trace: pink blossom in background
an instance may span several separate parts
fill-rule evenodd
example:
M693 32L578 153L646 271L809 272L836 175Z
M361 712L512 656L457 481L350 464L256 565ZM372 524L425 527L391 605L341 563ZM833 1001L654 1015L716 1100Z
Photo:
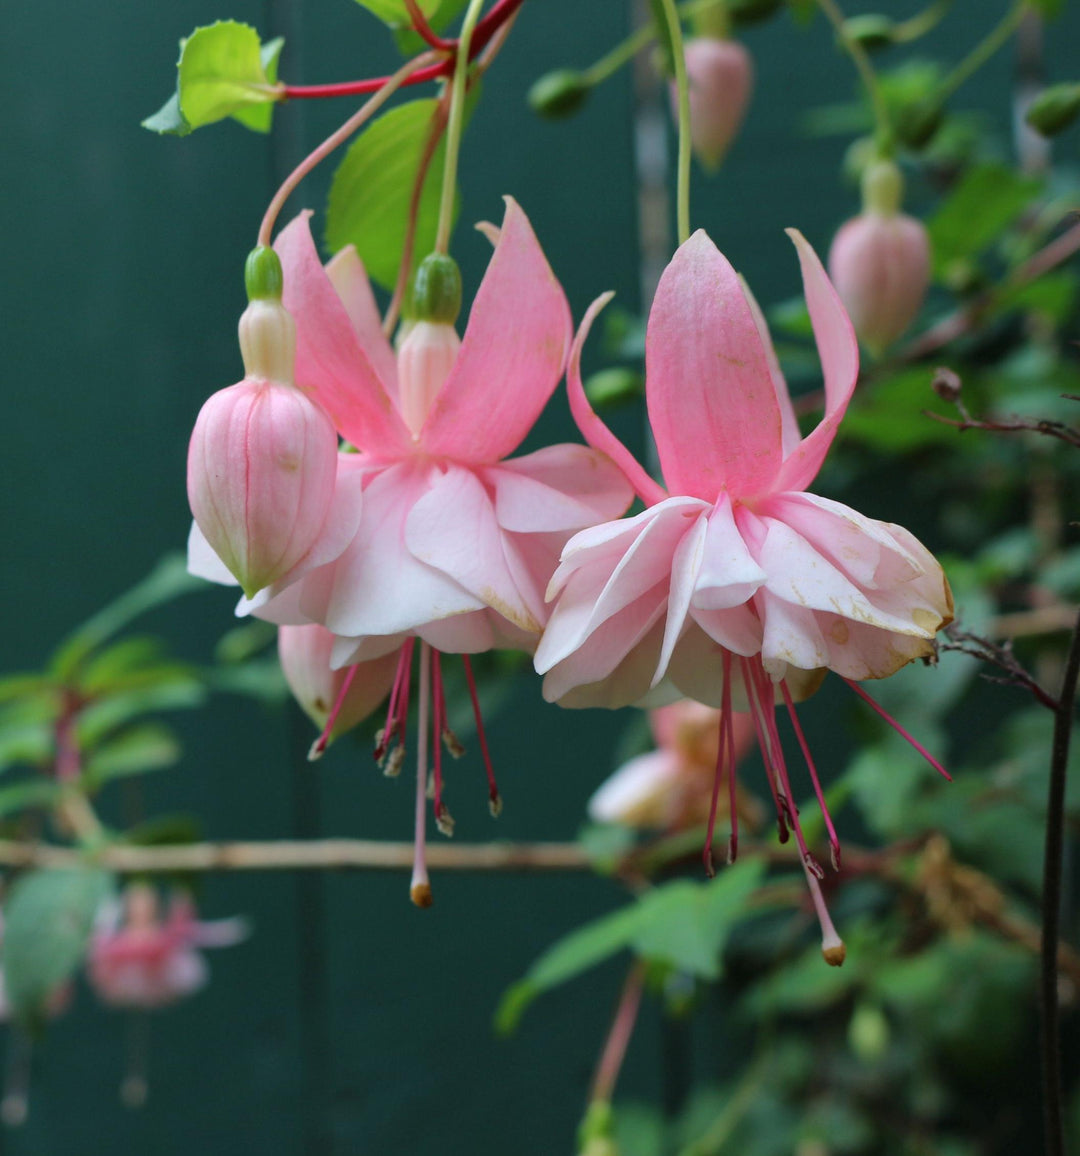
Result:
M709 819L710 798L719 752L719 711L690 700L682 700L648 712L655 749L624 762L595 792L588 803L589 817L598 822L612 822L638 828L674 829L704 824ZM735 762L739 762L754 744L754 725L748 713L733 718ZM739 819L753 829L761 824L762 808L756 799L739 786L737 804Z
M87 972L90 985L103 1002L119 1007L151 1009L169 1005L201 989L210 975L200 948L232 946L247 937L247 924L238 918L207 922L198 922L193 902L187 893L173 892L167 912L162 913L157 890L148 884L133 883L124 890L122 905L113 904L101 916L98 928L92 938L87 960Z

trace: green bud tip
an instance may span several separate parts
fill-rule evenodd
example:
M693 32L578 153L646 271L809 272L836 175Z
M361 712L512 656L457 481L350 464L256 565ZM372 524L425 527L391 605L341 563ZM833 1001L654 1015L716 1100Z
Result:
M1025 117L1026 122L1043 135L1048 136L1054 135L1068 127L1080 114L1080 84L1071 83L1056 85L1047 89L1034 99L1027 111Z
M896 123L896 133L901 142L909 148L918 150L929 144L944 120L944 107L934 99L923 99L910 104L901 110Z
M785 0L726 0L726 7L729 18L737 25L746 25L765 20L773 16L782 6Z
M281 300L283 284L283 275L280 260L274 250L268 246L259 246L249 253L245 266L245 285L249 301L262 299Z
M895 22L887 16L876 14L864 14L844 20L843 35L850 42L857 43L869 51L883 48L893 43L895 31Z
M551 118L557 118L571 115L583 105L590 92L590 86L583 73L570 69L559 69L541 76L530 88L527 98L530 107L540 115Z
M454 325L461 309L462 287L460 272L456 263L448 254L432 253L421 262L415 275L412 297L413 316L419 321L426 321Z
M864 211L890 217L898 212L902 202L903 190L903 178L899 168L893 161L879 159L867 166L862 175L861 183Z

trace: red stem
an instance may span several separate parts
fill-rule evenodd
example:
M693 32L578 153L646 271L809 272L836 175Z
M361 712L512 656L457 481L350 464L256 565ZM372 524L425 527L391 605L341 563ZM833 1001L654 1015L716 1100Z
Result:
M356 95L377 91L387 83L389 77L378 77L349 82L304 86L285 85L282 90L284 99L304 99ZM470 60L476 57L492 38L496 32L521 6L524 0L500 0L477 25L470 46ZM418 70L406 79L402 87L421 83L452 74L454 67L454 59L452 54L448 60ZM457 41L450 41L448 51L452 51Z
M414 31L431 47L439 51L453 50L455 42L438 36L432 28L416 0L404 0Z

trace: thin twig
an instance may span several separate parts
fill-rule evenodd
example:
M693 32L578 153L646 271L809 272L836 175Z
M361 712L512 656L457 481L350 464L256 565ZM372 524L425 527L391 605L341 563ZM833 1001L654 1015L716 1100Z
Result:
M90 862L123 874L187 871L349 869L400 870L412 868L413 843L372 840L326 839L322 840L212 843L148 847L113 844L99 849L90 857L77 850L50 844L0 840L0 866L32 868L79 868ZM574 843L517 843L493 842L480 844L436 843L428 847L428 866L443 870L486 871L509 870L585 870L591 863L581 847Z
M637 1019L644 987L646 969L645 960L636 959L629 969L618 1002L613 1020L594 1078L590 1100L606 1102L611 1101L618 1078Z
M1080 447L1080 431L1068 426L1061 422L1044 419L1025 419L1017 417L1007 420L986 420L976 419L966 414L957 420L928 410L922 410L923 415L943 424L948 425L961 431L976 429L990 432L1019 433L1035 433L1055 438L1075 447Z
M1040 1003L1042 1014L1042 1040L1046 1156L1065 1156L1065 1140L1062 1092L1058 976L1064 846L1065 800L1068 761L1077 683L1080 676L1080 619L1078 615L1067 658L1060 696L1056 705L1048 794L1043 886L1043 926L1041 964Z
M944 631L948 641L939 645L942 651L955 651L970 655L1003 671L1003 677L983 676L989 680L1021 687L1030 691L1041 704L1056 713L1059 701L1047 692L1013 654L1010 643L999 644L981 635L961 629L957 623L953 623Z

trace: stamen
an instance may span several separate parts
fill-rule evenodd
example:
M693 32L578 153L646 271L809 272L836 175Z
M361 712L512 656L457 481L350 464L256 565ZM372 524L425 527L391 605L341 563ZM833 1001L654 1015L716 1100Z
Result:
M323 755L329 742L332 731L357 670L357 665L353 664L348 670L334 704L331 710L322 733L309 750L308 761L316 761Z
M433 772L434 786L434 814L438 830L446 837L453 836L454 822L442 800L442 747L440 738L445 728L446 710L441 671L441 654L432 648L432 683L434 714L432 732Z
M724 773L725 764L732 761L728 759L729 745L728 741L732 727L732 721L730 715L730 654L725 650L723 654L724 671L723 704L720 715L717 748L717 755L711 795L705 843L703 850L703 860L706 873L709 878L714 877L713 846L718 805L719 792ZM732 844L729 840L728 863L732 862ZM729 774L733 775L733 764L729 768Z
M404 738L404 722L397 717L397 711L403 687L407 687L411 673L411 638L408 644L403 645L399 653L399 658L388 704L386 725L377 732L374 756L381 767L389 746L396 734L402 742Z
M832 864L834 870L840 870L841 852L839 840L828 808L815 766L808 747L786 680L781 680L780 686L790 720L809 770L818 803L829 835Z
M383 767L383 775L388 778L395 778L399 776L405 760L405 750L404 746L399 744L389 754Z
M878 703L857 683L845 677L841 676L844 682L865 701L940 774L947 780L951 782L952 778L939 761L898 722L889 715L882 706Z
M776 811L779 843L783 844L788 841L790 834L786 825L787 799L782 800L775 781L770 752L763 728L763 721L760 715L761 708L758 699L758 690L750 660L740 658L744 683L751 710L751 715L768 783Z
M468 655L462 655L463 663L473 709L478 739L480 745L489 787L489 809L492 816L497 818L501 813L503 805L493 770L482 720L475 680Z
M411 684L411 667L415 644L415 638L408 638L403 647L399 667L402 672L396 707L397 711L393 726L403 758L405 758L407 729Z
M756 685L755 698L761 711L780 788L780 796L784 804L801 853L804 869L820 879L824 877L824 871L809 850L801 826L798 809L793 800L794 796L786 766L776 724L775 710L771 703L774 696L774 685L762 667L754 670ZM766 713L766 701L770 703Z
M434 902L426 865L426 826L427 748L428 736L430 647L422 641L420 654L416 794L414 818L414 859L410 890L410 898L414 905L423 908L430 907Z
M818 879L804 863L804 870L812 899L822 932L822 954L826 962L831 966L839 967L844 963L846 956L846 948L831 920Z
M725 650L723 656L723 668L724 684L722 692L722 715L729 720L726 736L728 775L730 832L727 857L729 865L736 861L738 850L738 820L736 770L731 685L731 654Z

